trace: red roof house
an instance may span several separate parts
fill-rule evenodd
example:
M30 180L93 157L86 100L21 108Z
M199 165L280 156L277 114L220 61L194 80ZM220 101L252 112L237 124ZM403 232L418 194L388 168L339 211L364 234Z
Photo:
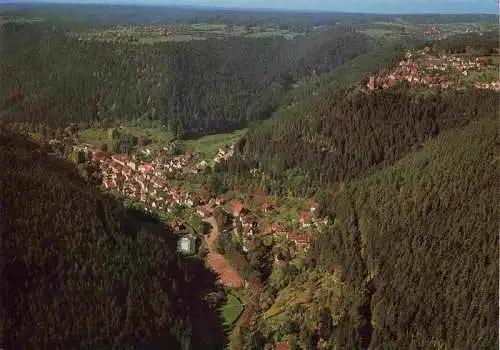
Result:
M147 163L143 163L139 165L139 170L143 173L149 173L153 172L153 166L151 164Z
M303 227L307 227L311 225L312 217L312 213L308 211L305 211L301 213L300 218L300 223Z
M125 166L128 162L129 160L127 156L123 155L114 154L116 155L112 155L111 157L114 162L123 166Z
M288 233L287 237L289 240L294 242L298 244L306 244L311 242L312 238L311 236L307 234L293 233Z
M289 233L287 236L288 240L293 242L295 243L297 247L303 248L307 248L309 244L312 240L312 238L310 235L304 234L293 233Z
M233 212L234 216L240 216L244 209L244 207L243 203L239 202L235 204L233 208Z
M375 77L370 75L369 80L367 84L368 89L373 91L375 88Z
M152 182L153 182L154 186L156 186L158 188L164 188L166 185L166 181L161 178L157 177L155 177Z
M418 76L418 71L416 67L408 67L407 69L409 74L412 76Z

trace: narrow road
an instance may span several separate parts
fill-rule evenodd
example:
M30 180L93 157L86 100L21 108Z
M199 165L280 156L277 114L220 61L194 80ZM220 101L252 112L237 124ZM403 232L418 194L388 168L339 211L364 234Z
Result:
M215 239L219 236L220 232L216 221L213 216L203 220L208 223L212 226L211 232L207 235L205 235L205 239L207 243L209 250L207 257L208 263L213 270L219 274L219 281L224 285L228 287L235 287L240 288L244 287L245 282L243 278L239 276L236 270L232 267L224 256L216 252L213 247Z

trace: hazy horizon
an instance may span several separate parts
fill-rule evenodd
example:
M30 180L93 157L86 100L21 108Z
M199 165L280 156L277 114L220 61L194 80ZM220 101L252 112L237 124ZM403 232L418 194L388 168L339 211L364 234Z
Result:
M484 0L479 3L475 0L446 0L442 1L422 0L411 1L403 0L310 0L306 2L299 0L141 0L137 1L127 0L46 0L10 1L0 0L0 4L5 3L27 3L90 4L131 5L160 5L226 8L256 10L280 10L334 12L376 13L395 14L420 14L431 13L448 14L477 13L498 14L498 5L496 0Z

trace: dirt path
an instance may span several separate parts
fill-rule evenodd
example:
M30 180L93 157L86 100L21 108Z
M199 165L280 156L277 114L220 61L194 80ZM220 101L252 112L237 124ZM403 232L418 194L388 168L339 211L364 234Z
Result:
M229 287L244 287L244 279L239 276L236 270L232 267L224 256L215 252L213 248L214 241L218 237L220 233L219 228L214 217L210 217L203 220L208 223L212 226L211 232L207 235L205 235L205 239L209 248L209 252L207 256L207 260L212 269L219 274L219 279L222 284Z

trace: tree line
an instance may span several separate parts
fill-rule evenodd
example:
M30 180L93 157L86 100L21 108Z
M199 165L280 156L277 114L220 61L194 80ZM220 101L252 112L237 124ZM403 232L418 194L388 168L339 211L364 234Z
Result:
M335 343L342 348L360 347L387 348L465 348L476 347L491 349L498 347L498 313L490 306L498 301L497 265L491 263L498 259L496 218L499 212L495 202L497 182L495 171L497 161L494 155L497 148L495 130L496 113L489 113L465 126L443 133L435 139L427 141L421 150L413 152L395 165L351 182L331 196L335 224L327 231L316 236L309 254L313 268L309 271L329 271L341 267L347 292L341 306L319 299L316 302L347 310L342 322L336 325Z
M320 232L315 233L307 258L306 269L290 271L293 266L276 266L262 294L266 302L256 309L262 316L258 318L247 342L247 349L263 348L279 341L287 341L293 349L317 349L319 337L325 349L412 348L440 349L471 348L494 349L498 347L498 312L490 306L498 301L497 265L492 262L498 259L496 218L499 210L495 200L498 182L495 169L498 164L495 124L499 116L492 112L464 126L453 129L425 142L421 149L413 151L395 164L345 183L329 195L332 212L331 224Z
M3 58L1 64L0 110L4 119L62 126L73 122L85 127L110 125L114 120L148 127L159 127L164 125L177 137L187 137L232 130L243 127L254 121L269 117L273 111L279 107L284 96L306 77L323 74L357 56L373 49L374 42L368 36L345 29L316 32L290 41L280 37L259 39L238 37L223 40L213 39L151 44L109 43L81 40L67 35L57 27L49 28L43 24L24 24L6 23L2 28Z
M472 89L466 90L446 90L434 89L416 90L410 87L402 86L394 89L386 89L372 93L356 89L342 92L333 90L325 93L312 104L294 109L280 117L272 118L250 129L236 147L239 154L228 162L216 167L215 176L229 172L230 176L221 176L226 182L227 187L266 187L275 193L312 196L318 193L319 198L331 186L354 179L377 169L393 164L402 157L420 147L423 142L443 132L466 124L496 110L498 96L496 92ZM262 171L262 175L256 177L249 174L252 167Z
M112 196L101 193L95 186L81 178L77 169L71 163L47 154L38 145L2 127L0 133L0 160L9 166L0 173L0 208L2 240L2 252L1 257L4 313L2 317L4 347L11 349L50 348L57 349L80 348L149 348L153 346L172 349L222 349L226 343L226 337L219 310L224 297L224 291L216 284L217 276L205 268L202 260L183 260L176 255L176 239L174 233L156 218L141 211L126 207Z

